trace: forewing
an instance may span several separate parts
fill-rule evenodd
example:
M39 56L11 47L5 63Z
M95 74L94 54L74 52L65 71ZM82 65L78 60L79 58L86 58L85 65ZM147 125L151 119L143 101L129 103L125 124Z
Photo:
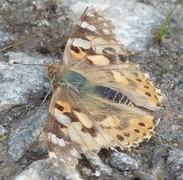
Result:
M114 33L114 27L111 20L104 15L101 11L94 9L87 10L85 11L76 25L74 31L69 40L66 47L64 54L64 64L73 66L74 65L80 65L80 67L89 65L100 66L118 63L118 60L123 59L123 57L128 55L129 53L125 50L124 46L119 43L116 39Z

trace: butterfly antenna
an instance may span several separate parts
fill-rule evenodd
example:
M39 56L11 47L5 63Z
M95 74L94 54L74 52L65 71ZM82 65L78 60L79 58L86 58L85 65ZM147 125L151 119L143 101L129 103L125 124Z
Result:
M28 66L41 66L53 68L53 67L48 64L44 62L43 64L33 64L29 63L31 64L27 63L23 63L17 62L13 60L13 61L8 62L11 64L25 65Z

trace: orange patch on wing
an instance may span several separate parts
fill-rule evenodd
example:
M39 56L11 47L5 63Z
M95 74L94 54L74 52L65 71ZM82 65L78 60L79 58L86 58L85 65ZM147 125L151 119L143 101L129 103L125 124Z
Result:
M70 113L71 112L71 108L69 104L69 103L59 100L56 102L56 103L64 108L62 112L64 113L65 112L69 112Z
M76 60L81 59L85 57L87 53L83 52L81 48L79 47L77 47L78 52L77 52L73 50L71 50L71 55L75 57Z
M102 55L89 55L91 56L87 56L88 61L89 60L94 64L99 66L108 65L109 65L110 62L109 59Z
M111 71L113 75L113 77L115 81L115 82L122 83L124 85L128 85L129 83L129 82L126 77L123 76L125 75L120 74L122 73L114 70L112 71Z
M83 114L85 113L78 112L74 110L73 111L73 112L84 126L88 128L92 128L93 126L92 122L90 120L87 116L88 115Z

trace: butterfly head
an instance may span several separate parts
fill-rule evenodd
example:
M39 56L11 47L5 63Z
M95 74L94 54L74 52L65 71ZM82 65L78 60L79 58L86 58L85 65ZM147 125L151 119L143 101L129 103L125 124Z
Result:
M58 74L62 74L65 68L64 69L64 65L54 64L48 64L50 65L46 64L45 67L46 65L47 77L50 81L51 80L55 79L55 78Z

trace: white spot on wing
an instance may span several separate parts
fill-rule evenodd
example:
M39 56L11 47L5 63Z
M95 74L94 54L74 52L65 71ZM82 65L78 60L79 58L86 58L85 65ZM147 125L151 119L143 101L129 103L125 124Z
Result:
M96 27L92 25L90 25L86 28L89 29L91 31L96 31Z
M62 158L58 159L62 162L64 162L66 161Z
M107 35L111 34L109 33L111 32L107 29L102 29L103 33Z
M58 145L62 147L65 147L65 141L63 139L59 139L58 137Z
M69 126L70 122L70 118L69 118L66 116L62 114L62 112L57 109L54 110L54 115L59 123L60 123L66 126Z
M55 134L51 133L48 133L48 136L51 141L53 144L57 144L57 136L56 138Z
M92 46L94 51L98 54L102 54L104 49L111 46L109 45L115 42L112 42L110 40L110 42L103 39L99 37L95 38L92 42Z
M77 47L81 47L85 49L89 49L91 46L90 42L86 40L78 38L79 39L75 38L77 39L74 39L73 43L71 44Z
M52 133L48 133L48 136L51 141L53 144L57 144L62 147L65 147L65 141L64 140L57 137L56 136L56 135Z
M75 148L71 150L70 151L71 155L76 157L78 154L77 150Z
M82 21L81 27L83 28L87 28L89 25L85 20L83 23Z
M96 27L87 23L85 20L81 25L82 28L85 28L91 31L96 31Z
M49 157L52 158L57 158L57 155L53 152L49 152Z
M92 13L91 12L90 10L88 13L87 11L87 16L89 17L93 17L96 16Z
M148 73L144 73L144 74L146 78L150 78L150 77Z

